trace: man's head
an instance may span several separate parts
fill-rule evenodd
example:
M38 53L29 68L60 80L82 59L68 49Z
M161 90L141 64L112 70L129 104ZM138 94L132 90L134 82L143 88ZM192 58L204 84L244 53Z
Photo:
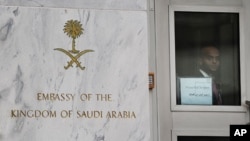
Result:
M202 69L208 73L214 73L219 69L220 63L220 53L218 49L213 45L208 45L203 47L202 47L200 51L200 56L199 63Z

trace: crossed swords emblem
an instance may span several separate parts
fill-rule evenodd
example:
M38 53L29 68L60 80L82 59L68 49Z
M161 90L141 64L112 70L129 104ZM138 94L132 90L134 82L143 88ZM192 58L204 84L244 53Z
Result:
M64 33L65 33L70 37L73 39L72 42L72 50L67 51L67 50L60 48L53 49L61 52L67 55L71 60L67 62L68 64L63 68L68 69L69 67L73 67L74 62L76 65L76 67L78 67L82 70L84 70L86 68L80 64L82 63L77 60L83 55L89 52L94 52L94 50L87 49L87 50L80 51L75 49L75 39L79 37L83 32L82 24L80 24L80 22L76 20L71 20L67 21L64 27Z
M64 53L72 59L68 62L66 63L68 63L67 66L64 66L65 69L68 69L69 67L73 67L73 63L77 64L76 65L76 67L78 67L82 70L83 70L86 68L80 64L82 63L77 60L84 54L89 52L93 52L93 50L89 50L88 48L88 50L84 50L80 52L75 56L73 56L70 52L70 51L65 50L61 48L55 48L57 49L53 49L56 50L60 51Z

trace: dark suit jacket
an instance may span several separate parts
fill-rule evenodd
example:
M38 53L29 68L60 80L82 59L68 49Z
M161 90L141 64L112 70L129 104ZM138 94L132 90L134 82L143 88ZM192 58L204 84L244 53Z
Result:
M217 74L215 78L213 78L219 90L220 95L222 100L222 105L240 105L240 94L238 89L240 88L234 88L236 87L232 84L234 83L226 83L220 80L219 74ZM198 70L192 75L189 76L191 77L204 77L204 75ZM215 97L213 97L213 105L217 105Z

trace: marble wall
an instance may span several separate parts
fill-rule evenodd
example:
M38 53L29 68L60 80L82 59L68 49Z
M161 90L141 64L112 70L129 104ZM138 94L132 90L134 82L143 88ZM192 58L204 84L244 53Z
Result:
M148 90L148 31L146 6L146 2L142 0L117 1L111 0L102 1L98 0L91 1L82 1L83 9L79 4L81 0L76 0L70 5L81 9L65 8L70 1L37 1L21 0L17 1L5 0L0 0L0 98L0 140L7 141L78 141L82 140L91 141L150 141L150 135L149 107ZM93 50L92 52L88 52L76 59L77 53L73 57L62 51L72 50L72 38L63 31L66 22L72 19L80 21L84 30L82 35L75 39L75 48L80 51L87 50ZM67 69L63 68L72 62L72 66ZM80 64L84 69L83 70L76 66ZM126 2L125 8L122 4ZM123 10L128 8L134 10Z
M146 10L148 5L148 0L0 0L0 5L13 6L23 6L42 7L57 7L76 8L82 8L87 9L85 8L92 9L107 9L126 10Z

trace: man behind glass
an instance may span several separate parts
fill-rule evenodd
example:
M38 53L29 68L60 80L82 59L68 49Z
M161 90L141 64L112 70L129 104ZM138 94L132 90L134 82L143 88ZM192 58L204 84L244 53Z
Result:
M198 60L198 64L199 68L197 74L197 76L202 77L211 77L213 81L212 84L213 101L213 105L221 105L222 103L220 81L219 75L220 59L220 53L219 49L214 46L216 45L204 45L200 50L200 55Z

